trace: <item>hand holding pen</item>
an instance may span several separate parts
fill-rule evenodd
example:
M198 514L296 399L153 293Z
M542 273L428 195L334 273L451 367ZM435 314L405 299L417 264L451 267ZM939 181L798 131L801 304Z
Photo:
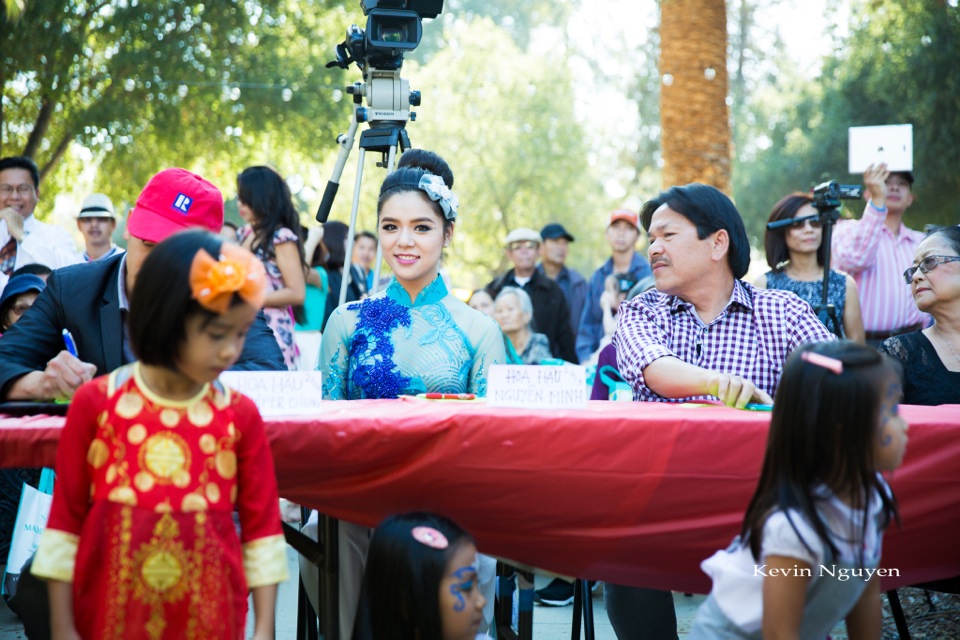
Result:
M47 363L46 369L42 373L41 384L46 398L70 399L80 385L92 379L96 372L96 366L80 360L76 341L70 331L65 328L62 333L65 349Z

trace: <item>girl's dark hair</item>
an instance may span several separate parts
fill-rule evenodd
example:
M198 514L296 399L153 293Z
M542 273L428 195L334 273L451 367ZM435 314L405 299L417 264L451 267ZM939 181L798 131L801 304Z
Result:
M203 315L205 324L218 315L204 308L193 298L189 282L189 273L194 256L202 249L215 258L219 256L223 241L221 236L204 230L196 229L176 233L152 248L138 272L127 318L131 348L139 360L145 364L164 367L176 371L180 349L186 338L185 327L187 318L195 314ZM243 300L235 294L230 305L240 304Z
M953 226L945 226L933 228L928 232L926 237L931 237L940 234L959 256L960 254L960 226L955 225Z
M265 166L253 166L243 170L237 177L237 185L238 199L256 214L252 226L254 236L251 248L255 253L259 251L268 259L275 257L274 236L279 229L285 227L294 232L298 239L297 246L301 264L306 267L304 255L299 216L293 204L291 193L285 180L272 168Z
M767 262L773 271L778 272L782 271L784 265L790 258L786 242L786 237L789 227L783 227L776 229L766 229L764 238ZM788 219L794 218L799 210L805 205L813 203L813 197L808 193L796 192L782 198L774 207L768 219L768 223ZM817 251L817 263L822 266L825 260L826 250L826 245L822 241Z
M645 203L640 211L640 220L645 231L649 231L653 214L664 204L690 221L696 228L698 238L702 240L721 229L727 232L729 239L727 261L735 279L740 279L746 274L750 261L750 245L741 216L731 199L718 189L712 186L698 183L693 183L683 186L674 186L662 192L655 198Z
M899 371L895 362L871 348L848 341L802 345L787 360L775 398L765 456L758 486L747 509L741 531L742 542L749 544L754 558L759 562L765 521L775 511L793 509L801 513L812 525L818 537L836 555L837 551L817 510L815 487L823 484L836 494L849 495L853 509L867 509L867 498L876 492L880 497L886 522L898 518L895 500L888 495L877 475L874 454L885 380L899 380ZM807 351L838 360L843 364L841 374L802 359ZM852 540L864 538L870 518L864 518L862 531L833 532ZM799 537L796 525L790 522Z
M432 174L442 178L447 187L452 189L454 184L454 175L448 164L436 153L421 149L410 149L402 154L397 165L397 169L386 177L381 187L377 205L377 214L379 219L382 208L387 199L396 194L410 191L420 192L418 185L421 177L426 174ZM443 226L445 233L454 224L444 216L441 206L423 194L424 200L432 206L436 214L443 222Z
M326 247L327 255L327 260L325 266L328 271L338 271L342 270L346 261L346 241L349 229L348 225L342 222L336 221L330 221L323 224L324 233L321 243Z
M362 582L359 605L353 631L353 640L442 640L442 627L439 597L440 584L444 578L448 561L461 545L474 542L472 537L449 518L429 513L411 513L389 517L378 526L371 540ZM450 545L444 549L435 549L416 540L411 531L416 527L431 527L444 535Z

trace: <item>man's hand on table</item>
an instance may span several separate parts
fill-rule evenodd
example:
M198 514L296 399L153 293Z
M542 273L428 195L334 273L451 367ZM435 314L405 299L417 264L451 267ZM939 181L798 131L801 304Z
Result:
M82 361L66 351L62 351L48 362L45 370L31 372L13 382L7 395L7 400L31 400L46 401L71 398L81 384L92 379L96 373L96 366Z

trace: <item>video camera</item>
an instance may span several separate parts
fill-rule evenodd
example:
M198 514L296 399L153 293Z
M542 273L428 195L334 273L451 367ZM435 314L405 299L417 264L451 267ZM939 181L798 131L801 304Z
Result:
M416 49L422 37L421 18L436 18L442 10L443 0L360 0L361 7L367 19L367 27L365 31L354 25L348 28L346 40L337 47L337 59L326 66L338 66L345 69L354 61L363 71L368 67L385 70L397 70L402 66L403 52Z
M839 207L842 199L861 199L862 195L862 187L859 185L843 185L839 184L835 181L828 181L814 187L812 191L813 199L813 206L820 211Z

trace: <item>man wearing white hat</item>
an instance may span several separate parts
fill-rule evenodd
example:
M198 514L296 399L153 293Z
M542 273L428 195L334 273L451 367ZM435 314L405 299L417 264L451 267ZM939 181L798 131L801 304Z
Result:
M85 248L83 259L87 262L106 258L124 251L114 243L112 237L117 225L113 204L109 197L100 193L94 193L85 198L77 218L77 226L84 238Z

